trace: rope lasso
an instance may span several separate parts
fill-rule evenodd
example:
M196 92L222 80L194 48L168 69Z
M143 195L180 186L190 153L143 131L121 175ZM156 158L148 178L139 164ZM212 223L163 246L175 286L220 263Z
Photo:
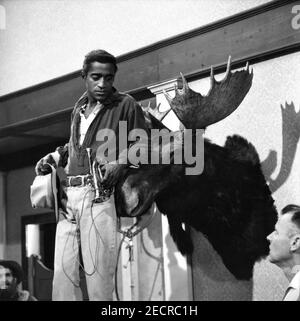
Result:
M120 257L121 249L126 237L129 239L129 242L132 242L133 237L134 237L141 232L147 227L149 226L154 217L155 213L153 210L150 216L145 223L142 224L136 231L132 232L135 227L139 225L139 221L137 221L130 227L126 230L122 230L121 227L121 221L120 217L117 217L118 222L117 227L117 231L121 234L123 235L120 243L118 249L116 265L115 270L115 293L117 301L120 301L120 299L118 291L118 265ZM131 247L134 245L130 245ZM129 260L131 259L130 257Z

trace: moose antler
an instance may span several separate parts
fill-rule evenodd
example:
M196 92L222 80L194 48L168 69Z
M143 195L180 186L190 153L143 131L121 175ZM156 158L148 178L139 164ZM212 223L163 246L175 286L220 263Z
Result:
M151 101L150 103L149 101L148 106L144 107L145 106L141 106L144 113L148 114L149 113L153 116L160 121L162 121L170 111L172 109L168 109L165 111L160 111L160 104L154 108L153 109L149 106L151 106Z
M189 88L188 84L182 73L181 74L183 85L182 89L178 89L175 85L175 97L173 98L164 91L164 94L174 112L186 128L196 129L197 128L204 128L225 118L235 111L246 95L252 85L253 71L249 72L249 66L247 62L245 69L233 73L230 69L231 61L231 57L229 56L226 73L224 79L220 81L217 81L214 76L213 66L211 69L211 73L210 77L211 85L210 89L207 95L203 96Z
M171 110L171 108L165 111L162 111L162 112L159 110L160 104L156 107L153 109L150 107L151 103L149 101L148 106L145 106L145 107L141 105L144 115L146 123L149 129L150 128L157 128L159 129L164 128L168 128L160 122L162 122L162 121L167 115Z

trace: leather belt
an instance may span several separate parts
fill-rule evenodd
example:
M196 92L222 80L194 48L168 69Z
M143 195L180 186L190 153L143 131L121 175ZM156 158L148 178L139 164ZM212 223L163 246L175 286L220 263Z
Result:
M68 187L82 187L87 185L91 183L92 183L92 176L90 175L80 175L76 176L68 176L67 179L62 182L62 185Z

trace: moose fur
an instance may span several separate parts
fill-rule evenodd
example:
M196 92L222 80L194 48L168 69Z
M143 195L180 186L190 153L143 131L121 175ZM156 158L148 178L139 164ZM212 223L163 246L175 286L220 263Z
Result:
M210 242L222 258L226 267L239 279L251 279L254 262L268 254L269 246L266 236L272 232L277 219L277 214L272 197L261 170L258 156L253 146L239 136L228 137L224 149L207 141L205 145L205 169L201 176L193 177L185 176L180 184L171 187L159 196L157 200L157 205L161 212L167 214L170 227L170 232L180 251L184 254L192 252L193 246L189 234L182 229L182 222L186 223L205 234Z
M251 279L254 263L268 253L268 243L266 236L272 232L277 219L277 214L271 194L261 169L258 155L253 145L240 136L228 137L224 147L219 146L206 140L204 150L205 157L204 170L201 175L193 176L185 176L183 167L179 165L149 165L136 169L129 170L123 179L117 186L116 198L118 211L122 215L138 216L146 212L151 205L155 201L159 210L168 217L170 232L178 248L182 254L191 254L194 247L190 234L182 228L182 223L192 227L204 234L222 258L225 265L237 279Z

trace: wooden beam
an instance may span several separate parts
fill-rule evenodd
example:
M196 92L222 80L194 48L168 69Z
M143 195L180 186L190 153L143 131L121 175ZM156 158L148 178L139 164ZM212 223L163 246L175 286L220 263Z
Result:
M34 135L26 134L26 132L34 130L43 128L47 128L47 126L59 123L63 123L68 129L70 126L71 113L74 107L69 107L69 108L56 112L44 115L31 119L30 119L16 123L0 128L0 139L10 136L15 137L25 136L29 137ZM148 106L149 101L153 107L155 104L155 96L148 90L149 94L145 95L135 95L135 99L143 106ZM61 137L61 140L68 139L64 137ZM56 140L60 137L52 137ZM47 137L45 134L45 138L50 137L49 134ZM40 134L36 136L42 137Z
M54 151L58 146L63 146L67 141L67 139L63 140L58 140L47 144L39 145L33 148L28 149L25 151L23 150L18 152L12 153L5 155L0 155L0 171L6 171L24 167L29 166L34 164L41 158L50 152Z
M14 134L11 136L16 137L27 138L31 139L35 139L40 141L47 142L55 140L61 140L65 139L65 137L53 136L49 135L31 134L24 133L20 134Z
M162 41L118 57L119 69L116 85L119 90L131 93L137 96L141 95L150 97L146 87L157 82L163 81L177 77L180 71L190 77L205 77L211 65L219 66L219 71L222 71L230 54L235 64L248 60L253 63L259 58L264 60L277 56L300 50L300 33L292 28L291 23L292 16L291 9L295 1L280 0L272 2L221 20L208 25ZM12 124L66 109L67 105L71 107L84 90L84 85L79 75L79 71L67 75L15 93L0 97L1 109L0 127L7 126ZM130 74L130 81L127 80Z

